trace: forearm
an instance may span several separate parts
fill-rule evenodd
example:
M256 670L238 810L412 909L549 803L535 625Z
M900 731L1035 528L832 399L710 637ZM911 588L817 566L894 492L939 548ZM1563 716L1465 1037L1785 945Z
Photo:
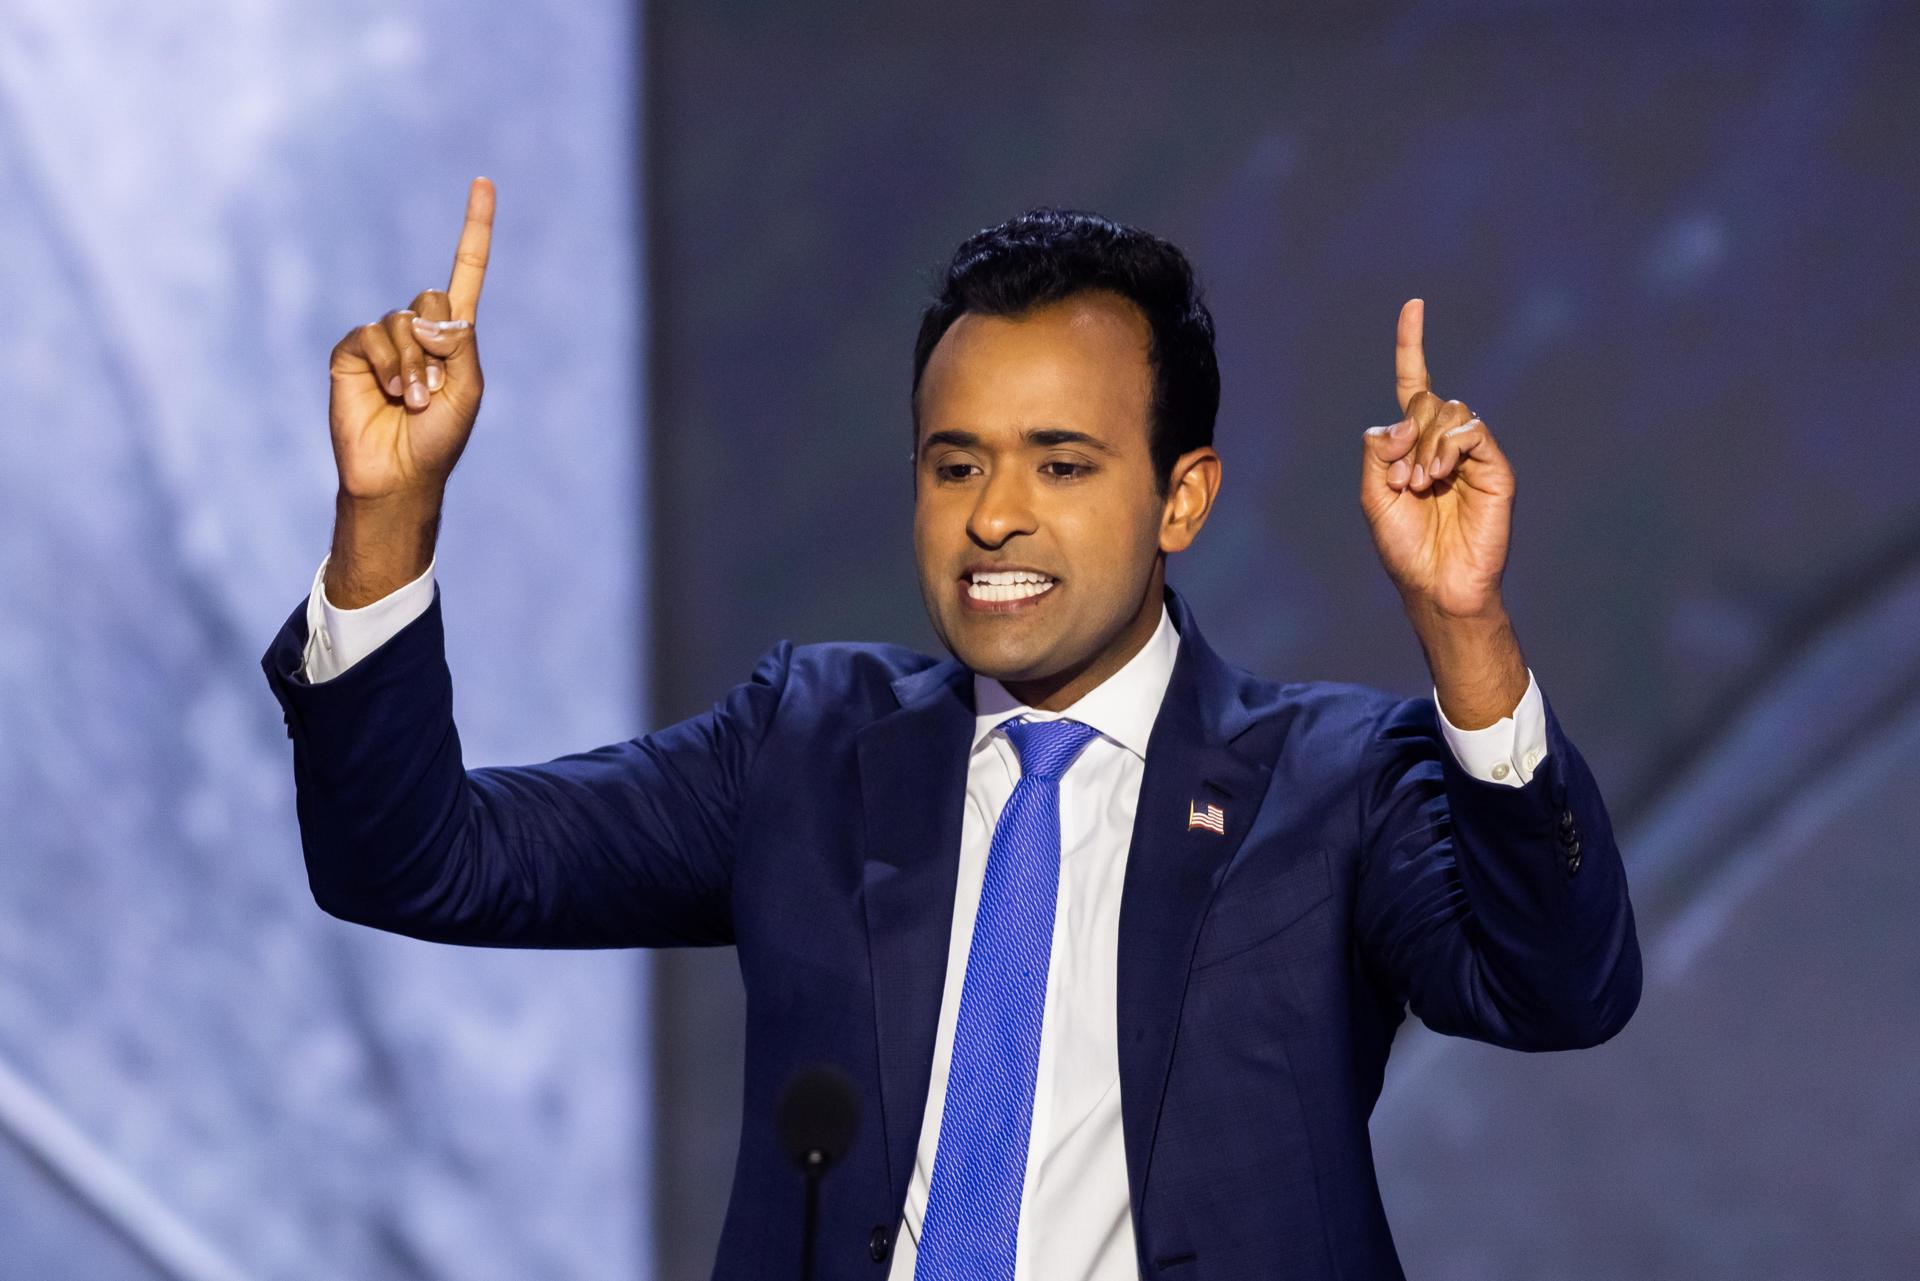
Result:
M1485 1010L1496 1010L1523 1049L1573 1048L1606 1039L1624 1025L1637 1003L1641 984L1640 956L1622 860L1601 795L1583 758L1554 724L1553 747L1534 782L1524 789L1493 789L1450 772L1448 780L1449 812L1459 873L1476 921L1474 967Z
M285 708L294 749L296 801L311 887L323 908L346 919L429 936L465 925L483 896L435 892L470 881L474 831L463 792L466 777L452 711L451 684L442 653L437 605L393 640L380 660L358 663L336 679L319 685L304 684L287 674L299 635L285 628L264 660L271 681Z
M1529 675L1510 619L1502 606L1478 617L1449 617L1423 604L1409 602L1406 609L1429 665L1441 709L1454 726L1469 730L1485 728L1512 714L1529 687Z
M324 584L327 599L340 609L357 609L381 599L402 586L419 578L433 561L443 495L439 489L378 500L354 499L342 489L337 495L333 539Z
M1423 700L1403 702L1377 730L1361 811L1368 875L1358 912L1364 937L1424 1021L1435 1030L1523 1050L1563 1049L1598 1043L1623 1027L1638 1001L1642 969L1625 875L1601 794L1586 764L1546 707L1549 746L1539 770L1525 787L1507 787L1472 778L1441 746L1436 771L1425 723L1432 713Z
M466 771L453 712L438 602L373 657L320 686L273 679L287 711L294 748L296 804L311 889L320 907L342 919L435 941L524 946L594 945L623 940L616 896L599 887L618 881L618 870L605 867L618 843L617 823L594 811L559 813L559 780L544 778L538 769ZM285 629L265 658L270 677L285 671L299 637Z

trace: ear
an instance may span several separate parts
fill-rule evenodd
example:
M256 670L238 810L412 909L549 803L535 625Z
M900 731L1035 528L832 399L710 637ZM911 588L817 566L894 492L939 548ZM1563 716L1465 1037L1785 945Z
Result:
M1223 465L1218 453L1210 446L1202 446L1180 456L1173 465L1163 509L1159 541L1160 551L1170 553L1184 551L1194 541L1210 512L1221 485Z

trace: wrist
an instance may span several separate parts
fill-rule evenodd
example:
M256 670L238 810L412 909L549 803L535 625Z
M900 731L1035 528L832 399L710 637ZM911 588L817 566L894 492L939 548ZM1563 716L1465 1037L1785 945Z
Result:
M369 498L354 497L343 489L336 495L336 515L332 545L323 585L327 601L339 609L356 609L375 602L423 574L433 561L443 494L437 489Z
M1430 595L1413 593L1403 590L1400 594L1404 611L1417 629L1441 629L1465 632L1476 630L1493 631L1508 623L1508 617L1503 598L1497 590L1477 607L1467 610L1449 609Z

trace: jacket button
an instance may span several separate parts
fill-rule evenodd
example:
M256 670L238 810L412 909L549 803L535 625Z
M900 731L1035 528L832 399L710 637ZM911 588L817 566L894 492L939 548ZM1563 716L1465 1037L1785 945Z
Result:
M875 1226L871 1231L868 1244L870 1258L875 1262L883 1262L887 1256L890 1240L889 1233L885 1226Z
M1559 826L1563 832L1571 832L1575 824L1574 816L1570 809L1562 812L1559 819Z
M1567 847L1567 857L1566 862L1567 872L1569 876L1575 873L1580 865L1581 859L1579 842L1576 840Z

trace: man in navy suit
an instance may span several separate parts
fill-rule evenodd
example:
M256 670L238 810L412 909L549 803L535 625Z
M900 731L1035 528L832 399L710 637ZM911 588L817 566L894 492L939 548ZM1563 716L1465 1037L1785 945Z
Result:
M1500 595L1515 477L1484 421L1429 389L1419 299L1402 308L1395 357L1401 420L1363 432L1360 502L1433 674L1434 696L1403 700L1352 684L1267 682L1230 667L1208 647L1187 604L1163 582L1166 557L1192 544L1217 497L1223 463L1210 443L1219 390L1211 324L1184 256L1162 239L1085 214L1039 209L971 237L956 253L915 346L915 549L922 595L949 659L873 644L777 645L710 712L647 735L534 766L465 770L454 725L433 557L441 495L481 404L474 323L490 240L494 190L476 180L449 287L351 332L333 352L331 424L340 484L332 552L262 661L293 738L299 820L315 899L335 916L435 941L546 947L736 945L748 1000L745 1123L715 1276L786 1278L798 1269L801 1181L770 1134L780 1090L801 1066L832 1063L851 1081L865 1119L821 1190L818 1265L822 1277L1064 1279L1390 1278L1401 1275L1375 1181L1367 1125L1395 1029L1409 1007L1432 1028L1526 1051L1590 1047L1617 1033L1637 1005L1642 972L1624 874L1597 785L1524 664Z

